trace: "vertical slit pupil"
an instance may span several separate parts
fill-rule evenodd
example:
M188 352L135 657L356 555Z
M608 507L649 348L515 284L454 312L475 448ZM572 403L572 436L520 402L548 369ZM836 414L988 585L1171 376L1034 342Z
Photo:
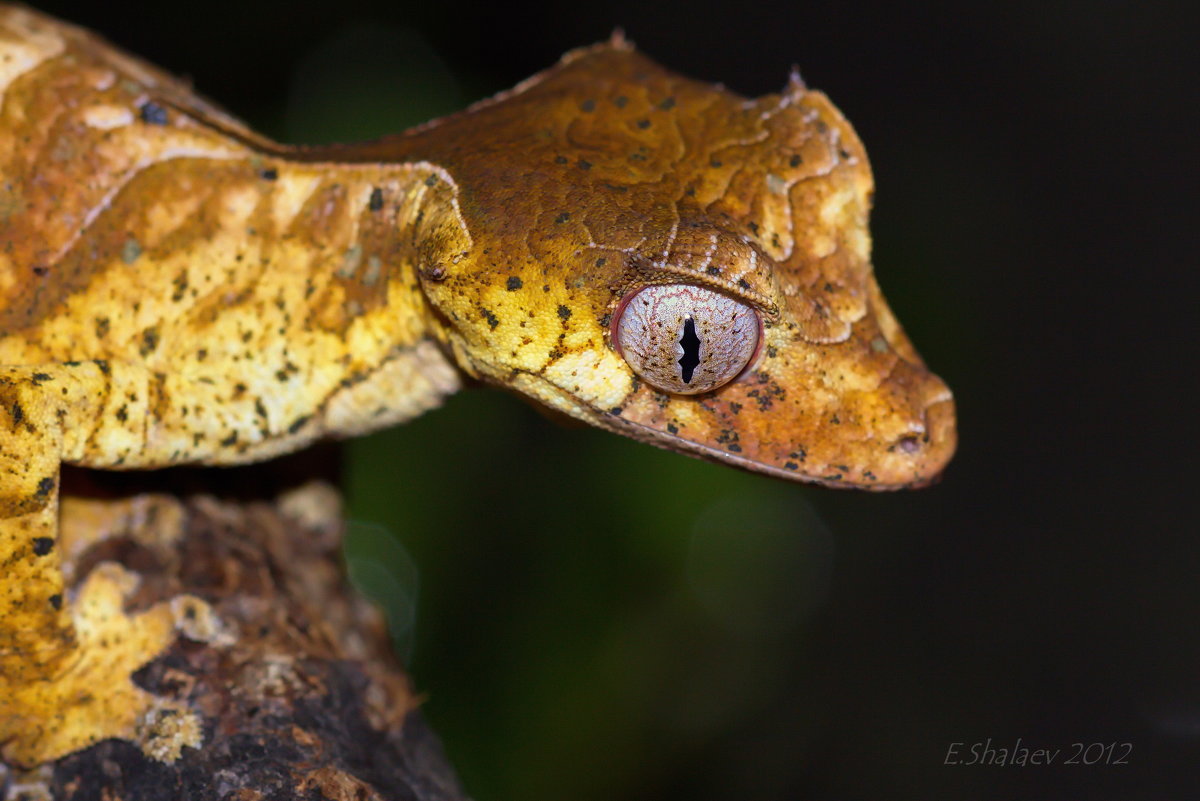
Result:
M685 321L683 334L680 343L683 349L683 354L678 362L681 368L683 382L688 385L692 379L695 369L699 364L700 360L699 356L700 340L696 333L694 320L690 317Z

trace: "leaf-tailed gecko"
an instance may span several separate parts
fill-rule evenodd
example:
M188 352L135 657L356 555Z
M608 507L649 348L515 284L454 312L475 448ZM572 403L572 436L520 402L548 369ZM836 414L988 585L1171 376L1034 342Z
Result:
M36 765L110 736L134 739L147 716L170 706L135 686L129 676L170 644L182 619L204 611L203 601L186 597L129 615L122 604L135 578L116 564L100 565L73 591L65 587L57 527L60 464L115 469L246 463L294 450L322 437L348 437L398 423L437 405L469 376L514 390L542 406L647 443L779 477L833 486L890 489L922 485L937 477L956 447L952 393L923 363L890 311L871 272L867 221L873 182L861 141L825 96L792 77L781 93L753 100L661 69L621 39L568 53L557 66L465 111L373 143L315 148L276 145L191 93L185 85L81 30L19 7L0 6L0 753L13 764Z

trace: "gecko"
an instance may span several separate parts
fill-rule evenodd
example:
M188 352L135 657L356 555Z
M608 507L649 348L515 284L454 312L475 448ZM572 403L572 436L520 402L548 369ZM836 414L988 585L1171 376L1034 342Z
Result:
M193 715L138 688L129 676L163 651L206 604L189 596L130 613L123 605L137 578L116 563L103 563L68 587L58 527L60 465L146 470L184 464L233 465L268 459L324 438L357 436L419 416L468 383L496 384L548 410L645 443L789 480L878 491L921 486L936 480L956 448L952 392L923 362L891 312L872 273L868 217L874 185L863 145L837 108L793 73L780 93L753 99L667 71L622 38L569 52L557 65L464 111L370 143L308 147L275 144L192 92L187 85L85 31L22 7L0 5L0 753L10 764L37 765L112 736L136 741L154 714Z

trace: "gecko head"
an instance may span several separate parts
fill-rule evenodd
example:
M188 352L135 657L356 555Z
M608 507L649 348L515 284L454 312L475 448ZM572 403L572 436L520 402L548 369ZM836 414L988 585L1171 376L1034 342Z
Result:
M421 282L460 365L470 373L518 392L546 407L649 443L781 477L842 487L888 489L925 485L937 477L956 449L955 416L951 391L924 364L889 309L872 273L867 222L873 183L863 147L849 125L821 93L809 91L794 76L783 93L753 101L667 72L619 42L578 52L512 92L437 125L440 142L462 141L464 125L476 141L437 156L455 181L458 239L428 251Z

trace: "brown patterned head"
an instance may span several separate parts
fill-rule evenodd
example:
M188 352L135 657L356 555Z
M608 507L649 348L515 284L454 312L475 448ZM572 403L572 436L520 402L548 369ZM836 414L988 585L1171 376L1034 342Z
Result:
M429 238L420 269L422 287L445 327L445 336L464 368L557 410L643 441L774 475L830 485L881 489L923 485L938 476L955 449L955 415L950 389L927 370L887 306L872 274L867 226L873 181L864 149L850 126L824 96L792 77L783 93L754 100L670 73L618 41L568 54L560 64L489 101L375 146L375 155L425 160L444 168L442 234ZM724 381L692 393L661 372L702 373L708 359ZM642 309L640 323L625 320L631 308ZM753 348L725 337L751 335ZM684 288L643 293L647 287Z

